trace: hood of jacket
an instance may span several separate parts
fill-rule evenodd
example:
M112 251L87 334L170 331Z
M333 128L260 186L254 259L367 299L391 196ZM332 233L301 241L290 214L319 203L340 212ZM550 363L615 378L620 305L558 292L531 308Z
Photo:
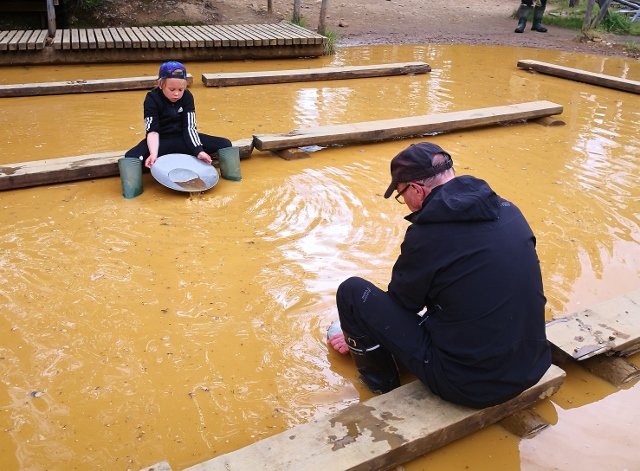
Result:
M454 178L445 184L435 188L424 201L421 209L409 215L405 219L415 224L477 221L489 221L498 219L501 202L500 198L489 186L484 180L465 175Z

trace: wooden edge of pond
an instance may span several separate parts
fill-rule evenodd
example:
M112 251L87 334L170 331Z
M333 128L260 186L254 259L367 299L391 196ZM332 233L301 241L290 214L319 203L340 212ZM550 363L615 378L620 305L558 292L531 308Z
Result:
M0 191L30 187L41 185L48 185L95 178L119 176L118 160L124 156L125 151L110 152L84 155L11 164L0 164ZM253 139L245 138L231 143L240 148L240 159L248 158L253 150ZM214 156L214 165L218 166Z
M416 74L423 74L431 71L429 64L422 62L405 62L403 63L395 63L375 65L353 66L304 69L248 72L228 73L202 74L202 82L208 87L215 87L249 85L270 84L310 81L321 81L377 77Z
M0 98L13 97L36 96L66 94L72 94L115 91L125 91L151 89L155 87L157 83L157 77L152 77L145 76L141 77L119 78L109 79L87 80L81 80L83 79L67 81L18 84L0 85ZM193 85L193 76L187 73L187 86Z
M295 130L285 134L257 134L253 136L256 149L272 151L289 148L311 146L325 146L359 142L374 142L412 136L422 135L504 123L531 120L563 113L563 106L549 101L538 101L461 111L375 121L315 127Z
M590 72L578 69L560 66L554 64L532 60L519 60L517 64L519 68L530 70L549 75L613 89L623 91L640 94L640 81L629 80L613 76Z
M493 424L554 394L561 387L566 375L562 368L552 365L538 383L511 400L496 406L478 410L457 405L443 400L418 381L404 385L390 392L350 406L341 411L293 428L234 451L188 468L183 471L225 471L258 469L280 471L308 469L312 470L330 469L334 471L361 469L388 470L414 459L489 425Z

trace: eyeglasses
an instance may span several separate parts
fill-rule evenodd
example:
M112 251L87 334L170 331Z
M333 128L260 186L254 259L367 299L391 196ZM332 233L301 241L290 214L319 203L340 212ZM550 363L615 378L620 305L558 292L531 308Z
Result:
M406 186L399 192L397 194L395 197L396 201L401 204L406 204L404 200L403 194L407 191L409 187L413 184L417 185L421 187L425 187L423 183L413 182L408 182Z

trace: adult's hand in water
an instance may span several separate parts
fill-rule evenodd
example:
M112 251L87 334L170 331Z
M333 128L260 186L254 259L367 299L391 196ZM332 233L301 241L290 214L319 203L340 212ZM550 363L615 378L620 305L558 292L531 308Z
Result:
M335 350L342 354L346 354L349 350L347 345L345 341L344 334L341 332L337 334L328 339L328 343L333 346Z

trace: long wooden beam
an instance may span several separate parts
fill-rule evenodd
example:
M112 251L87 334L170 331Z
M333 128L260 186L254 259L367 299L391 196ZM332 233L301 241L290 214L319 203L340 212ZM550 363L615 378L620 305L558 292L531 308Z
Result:
M233 471L258 469L268 471L328 470L336 471L357 470L388 470L445 445L528 407L554 394L564 381L565 372L553 364L540 381L517 397L500 405L479 410L463 407L447 402L432 394L424 385L417 381L402 386L390 392L351 406L337 413L303 424L240 449L188 468L183 471Z
M145 77L137 77L93 80L75 80L63 82L50 82L0 85L0 97L13 97L70 94L116 91L152 89L157 84L157 77ZM193 76L187 73L187 86L193 85Z
M296 147L313 146L324 146L360 142L370 142L435 133L523 120L535 119L562 113L564 106L547 101L534 101L525 103L438 114L339 125L325 126L295 130L285 134L264 134L254 135L255 147L259 150L277 150Z
M309 81L319 81L364 78L387 76L415 74L423 74L431 71L430 65L423 62L407 62L403 63L397 63L374 65L305 69L271 71L228 73L202 74L202 82L209 87L237 86L242 85L270 84Z
M110 152L28 162L12 164L0 164L0 190L7 190L60 183L119 175L118 160L124 156L125 151ZM240 148L240 158L248 158L253 149L253 142L251 138L233 141L233 145Z
M640 81L630 80L602 74L585 71L580 69L570 68L533 60L519 60L517 66L523 69L532 70L545 74L568 79L585 83L638 94L640 93Z

